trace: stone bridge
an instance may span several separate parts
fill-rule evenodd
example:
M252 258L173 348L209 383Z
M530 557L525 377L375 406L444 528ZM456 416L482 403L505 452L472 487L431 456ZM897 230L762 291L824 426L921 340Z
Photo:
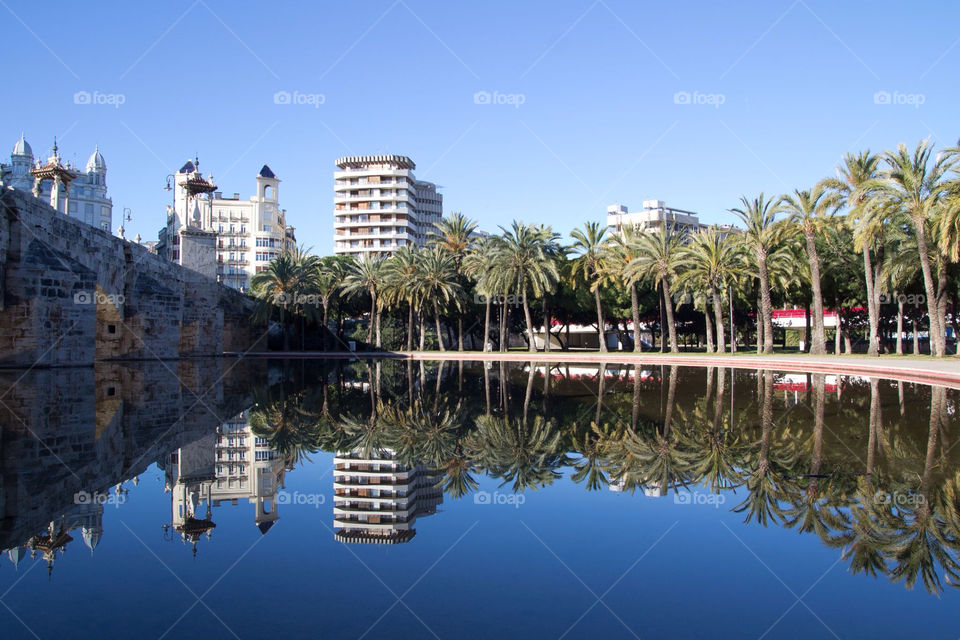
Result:
M60 213L41 200L11 189L2 189L0 199L0 366L15 367L87 365L99 360L124 359L171 359L194 356L217 356L226 351L266 350L266 330L251 321L252 299L215 281L215 235L201 232L183 235L181 251L197 271L161 258L143 246L125 240Z

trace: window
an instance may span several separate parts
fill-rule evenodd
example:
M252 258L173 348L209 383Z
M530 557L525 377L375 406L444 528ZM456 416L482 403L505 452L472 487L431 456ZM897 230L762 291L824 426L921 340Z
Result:
M268 234L271 230L271 225L269 224L265 224L263 225L262 226L262 231L264 232L268 232Z

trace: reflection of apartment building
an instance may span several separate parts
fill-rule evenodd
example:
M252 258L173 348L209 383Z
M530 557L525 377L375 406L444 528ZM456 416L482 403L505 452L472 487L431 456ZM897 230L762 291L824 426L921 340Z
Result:
M415 536L414 524L417 518L435 513L437 507L442 501L442 491L436 484L436 475L421 465L411 468L403 465L394 459L393 453L388 450L371 457L365 457L357 451L339 452L335 458L334 485L334 519L335 539L341 542L375 544L393 544L407 542Z
M416 179L413 170L417 167L409 157L395 155L343 157L335 162L339 170L334 172L334 253L341 255L362 255L389 256L398 248L405 245L424 246L434 226L442 218L442 197L435 184Z
M212 519L212 509L226 503L237 505L242 499L255 505L254 521L262 534L266 533L278 519L277 504L277 491L284 487L285 461L262 439L252 434L249 424L249 411L245 411L219 427L217 432L179 449L172 454L166 469L167 490L172 494L172 518L169 526L180 535L183 542L192 544L196 553L196 543L202 537L210 538L216 525Z
M692 233L698 231L701 227L698 214L694 212L667 207L664 201L656 200L645 200L642 204L642 211L629 212L627 206L619 204L614 204L607 207L607 225L611 235L620 235L624 227L633 227L645 232L652 231L659 231L664 228L679 232L684 231Z

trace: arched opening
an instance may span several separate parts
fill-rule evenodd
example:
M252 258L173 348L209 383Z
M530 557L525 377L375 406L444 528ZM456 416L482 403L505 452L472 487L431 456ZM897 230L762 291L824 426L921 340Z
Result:
M273 199L273 187L270 185L265 185L263 191L263 195L264 199Z

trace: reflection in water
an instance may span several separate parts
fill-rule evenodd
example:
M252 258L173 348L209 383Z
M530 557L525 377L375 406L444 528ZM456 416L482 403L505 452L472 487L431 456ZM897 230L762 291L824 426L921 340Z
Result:
M718 496L751 527L779 526L815 536L838 553L853 573L877 576L937 593L960 580L960 476L951 437L958 397L949 390L861 377L655 366L524 364L520 363L296 362L237 366L225 375L222 363L190 364L180 385L138 367L105 367L92 372L36 372L14 387L4 422L0 546L16 564L27 552L41 555L50 567L77 531L92 551L101 536L104 501L126 495L113 489L158 463L172 498L166 534L195 548L204 537L215 541L214 506L253 503L253 521L265 534L278 520L285 475L321 452L333 453L332 536L339 542L392 543L411 541L417 519L436 512L444 497L470 500L484 474L517 492L547 488L565 476L588 491L610 490L688 502L692 491ZM90 497L81 505L74 494Z
M250 423L250 411L245 411L217 427L217 431L192 442L171 453L165 468L165 491L171 493L172 521L163 528L168 535L170 526L180 536L182 541L193 546L193 554L197 553L197 541L204 537L210 539L216 525L212 518L212 509L226 502L235 505L242 499L255 505L254 522L262 534L266 534L279 517L277 491L282 489L287 460L270 447L267 440L253 434Z

